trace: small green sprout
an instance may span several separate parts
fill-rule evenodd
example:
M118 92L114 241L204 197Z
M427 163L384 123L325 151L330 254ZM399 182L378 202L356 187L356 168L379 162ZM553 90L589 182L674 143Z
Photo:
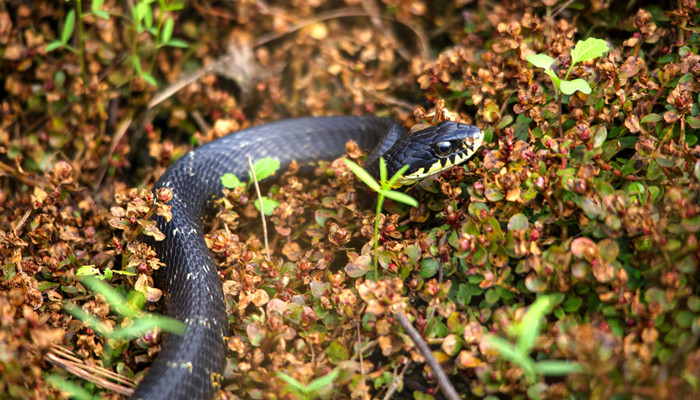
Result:
M378 182L365 170L353 161L346 159L344 161L354 174L373 190L378 193L378 197L374 228L374 262L375 280L379 280L378 273L378 250L379 228L379 216L381 212L385 198L389 198L395 201L403 203L413 207L417 207L418 203L415 199L401 192L396 191L391 189L403 175L403 173L409 168L408 164L404 166L389 179L387 181L387 171L384 159L380 157L380 181Z
M603 40L595 38L590 38L583 41L579 41L571 53L571 65L566 74L564 79L560 79L552 69L551 67L554 61L553 58L545 54L527 55L526 60L536 66L545 70L544 72L550 77L555 86L555 90L567 95L571 95L577 91L587 94L591 94L591 86L584 80L579 78L571 81L567 80L571 71L575 64L597 58L605 54L608 50L607 43Z
M533 398L539 398L536 384L540 376L562 376L583 371L579 364L561 360L545 360L535 361L530 355L540 331L540 326L545 315L551 312L555 302L553 296L544 296L538 298L529 308L523 317L522 321L514 325L511 333L517 337L515 345L505 339L489 334L484 336L483 341L489 346L497 350L502 358L518 365L523 371L528 382L531 386L527 393Z
M277 372L276 375L286 383L285 388L297 398L303 400L312 400L312 399L329 397L332 385L339 373L339 370L335 369L329 373L312 381L307 386L292 377L282 372Z
M80 320L98 334L105 338L104 354L106 366L111 360L112 350L123 342L139 337L145 333L156 328L166 332L182 335L185 331L186 327L182 322L168 317L144 312L141 309L145 300L141 293L135 292L127 299L109 285L96 278L84 275L79 281L91 290L103 296L110 308L124 320L129 322L120 327L111 327L73 303L68 301L64 302L64 309Z
M152 73L155 63L157 51L163 47L187 48L188 44L183 40L172 37L174 30L175 19L165 13L184 9L184 0L157 0L160 9L155 7L156 0L136 0L134 5L130 5L131 17L131 28L139 34L133 36L130 58L132 67L136 75L140 77L153 86L157 86L157 82ZM82 0L75 0L76 7L69 10L66 15L60 37L49 42L45 48L46 52L64 49L78 55L84 80L87 80L87 72L85 60L84 43L88 38L84 35L82 22L85 17L92 15L105 20L110 19L110 13L102 9L105 0L92 0L89 12L83 12ZM155 46L151 50L150 66L148 70L143 69L138 49L138 35L147 32L154 37ZM75 31L77 26L77 46L73 47L69 43ZM157 24L153 22L157 19Z
M551 67L554 61L552 57L542 53L533 55L526 56L526 60L536 66L545 70L544 72L551 78L555 88L555 92L558 103L559 127L560 135L563 136L562 117L562 94L571 95L578 91L586 94L590 94L592 90L589 84L584 80L579 78L571 81L567 80L575 64L593 59L604 55L608 50L607 42L603 40L595 38L589 38L583 41L579 41L571 53L571 64L564 78L560 79Z
M277 172L280 168L280 161L273 158L263 158L256 161L253 166L257 180L261 181ZM235 189L236 187L243 186L249 187L254 182L253 173L249 171L249 178L247 184L240 181L238 177L232 173L223 174L220 178L223 186L229 189ZM262 212L267 216L271 215L276 208L280 203L272 199L262 196L261 198L263 206ZM258 202L255 202L255 207L260 211L260 207Z
M135 273L124 270L112 270L111 268L107 268L103 271L97 268L93 265L84 265L76 270L76 276L80 277L90 276L100 280L111 280L114 275L115 274L127 276L135 276Z

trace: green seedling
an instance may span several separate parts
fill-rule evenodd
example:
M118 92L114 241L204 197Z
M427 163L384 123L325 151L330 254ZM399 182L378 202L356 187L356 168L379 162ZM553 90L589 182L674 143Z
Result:
M528 394L535 399L539 398L536 384L541 376L562 376L583 371L579 364L561 360L545 360L535 361L530 355L540 331L540 326L545 316L551 312L555 302L552 296L544 296L537 299L529 308L519 323L514 324L510 333L516 337L516 343L514 344L503 338L488 334L482 340L489 346L497 350L500 357L517 365L522 369L530 387Z
M329 398L332 390L332 385L340 371L336 369L321 377L314 380L306 385L302 383L290 376L282 372L277 372L277 376L285 382L285 388L298 399L303 400L310 400L320 398Z
M188 44L184 41L173 37L175 19L170 16L166 16L166 12L178 11L184 9L184 0L157 0L158 8L154 7L156 0L140 0L130 7L131 19L126 18L131 24L128 28L135 32L130 35L133 39L129 57L132 68L136 74L150 84L156 87L157 83L152 74L157 52L160 48L168 46L182 48L187 48ZM84 53L84 43L86 39L83 28L83 19L90 15L106 20L110 18L110 13L101 9L105 0L92 0L89 12L83 12L82 0L75 0L75 8L70 9L66 15L60 37L49 42L46 47L47 52L63 49L70 51L78 56L84 81L87 82L87 72ZM151 58L149 70L143 70L138 45L139 34L147 32L154 38L154 46L150 54ZM76 43L75 47L69 43L77 27ZM122 17L120 14L114 17Z
M563 137L561 115L561 111L562 95L573 95L577 90L585 94L590 94L592 90L589 84L584 80L579 78L569 81L568 77L574 66L578 63L587 61L603 56L608 50L607 42L603 40L595 38L590 38L578 42L571 54L571 64L564 78L560 79L551 67L554 61L552 57L542 53L526 56L526 60L538 68L542 68L552 81L555 89L555 94L558 101L559 115L559 125L560 133Z
M378 196L374 228L374 264L375 280L379 280L378 269L379 216L381 212L385 198L389 198L395 201L414 207L418 207L418 202L414 199L404 193L392 190L394 186L403 175L403 173L409 168L408 164L404 166L389 179L387 181L387 171L384 159L380 157L380 181L378 182L365 170L353 161L346 159L344 161L354 174L373 190L378 193Z
M545 54L527 55L526 60L536 66L545 70L544 72L550 77L558 94L559 90L562 94L570 95L578 91L587 94L591 94L591 86L583 79L568 80L569 75L574 66L578 63L591 60L599 57L605 54L608 50L607 43L603 40L595 38L590 38L583 41L579 41L571 53L571 64L564 78L560 79L552 69L553 58Z
M123 321L130 321L113 327L104 323L94 316L72 302L66 301L64 305L64 309L80 320L97 334L105 338L104 351L105 365L110 365L113 349L156 328L166 332L180 335L184 334L186 326L180 321L167 317L142 311L145 300L142 294L135 292L129 298L125 298L109 285L91 276L83 276L80 280L86 287L103 297L112 311L119 315Z
M253 164L254 174L258 181L261 181L274 174L279 170L280 166L279 160L272 158L263 158L258 160ZM235 175L231 173L224 174L220 178L222 183L226 188L231 189L241 186L249 187L254 183L253 172L249 171L249 178L247 184L243 182ZM280 203L274 200L264 196L262 196L262 212L267 216L271 215L276 208ZM260 206L258 202L255 202L255 207L260 211Z

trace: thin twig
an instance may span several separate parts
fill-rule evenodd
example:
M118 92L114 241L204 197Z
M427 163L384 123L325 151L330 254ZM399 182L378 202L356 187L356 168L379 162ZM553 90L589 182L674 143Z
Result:
M434 356L430 348L423 339L417 330L415 329L401 309L398 309L394 314L395 317L399 322L407 333L418 347L420 351L433 371L439 382L446 397L451 400L460 400L461 398L452 385L449 379L437 360Z
M397 390L399 386L399 381L403 381L403 378L409 366L411 365L412 361L409 359L397 376L394 370L394 376L384 397L383 400L389 400Z
M26 174L19 170L11 167L4 163L0 162L0 172L4 172L13 177L17 179L26 185L31 187L33 184L32 180L27 177Z
M18 234L23 225L25 224L32 212L33 208L29 208L25 213L16 226L14 226L12 230L16 234Z
M104 178L109 167L109 160L111 160L114 153L119 143L127 132L133 120L133 116L129 115L120 125L115 132L111 142L107 157L103 160L107 160L100 170L98 178L92 186L94 189L98 188Z
M251 157L248 155L248 160L250 169L252 176L253 181L256 191L259 202L261 216L263 229L264 238L264 242L267 256L268 263L271 259L269 247L267 229L262 197L257 178L255 172Z
M361 341L361 335L360 324L356 322L357 334L357 342L359 353L360 370L364 382L365 371L364 371L362 350Z
M551 18L553 19L554 18L560 13L568 7L573 1L574 0L568 0L567 2L558 7L556 11L552 14Z

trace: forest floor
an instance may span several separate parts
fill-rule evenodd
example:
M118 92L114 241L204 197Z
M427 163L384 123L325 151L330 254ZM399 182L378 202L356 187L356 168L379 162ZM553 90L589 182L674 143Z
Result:
M236 130L294 116L375 115L394 118L408 128L450 119L480 126L485 135L482 147L469 162L421 183L406 193L420 202L416 208L388 201L380 215L375 215L376 196L339 160L319 164L311 176L284 174L264 194L276 207L268 214L267 247L253 188L230 190L205 236L219 265L229 317L228 359L219 396L232 399L367 398L446 399L453 388L463 399L688 399L700 397L700 144L700 10L695 0L682 0L640 7L638 2L583 1L355 0L192 2L162 0L8 1L0 6L0 398L123 398L131 393L159 351L165 325L150 314L163 312L163 292L153 284L153 274L165 267L137 237L158 234L148 222L153 212L151 188L168 166L191 149ZM362 153L350 147L348 157L361 163ZM429 345L432 366L416 343Z

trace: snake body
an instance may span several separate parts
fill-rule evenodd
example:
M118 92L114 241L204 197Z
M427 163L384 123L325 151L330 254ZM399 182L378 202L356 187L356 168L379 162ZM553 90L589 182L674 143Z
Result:
M346 141L353 140L362 148L371 149L364 167L374 176L378 176L380 155L386 158L389 177L404 164L411 166L405 175L415 174L416 180L439 169L438 164L445 168L469 158L481 143L481 131L473 126L447 122L407 136L401 125L390 119L375 117L340 116L291 119L262 125L231 134L193 150L171 165L158 181L154 189L169 188L174 195L170 202L172 217L170 221L157 217L158 228L165 234L165 240L153 243L158 257L168 266L159 270L155 281L167 296L167 315L185 323L187 327L184 336L172 334L166 336L161 350L147 374L134 393L133 399L211 399L222 377L227 349L225 338L228 333L228 324L220 275L204 240L203 221L210 208L211 200L221 196L223 187L220 177L231 172L244 181L247 175L249 155L255 161L266 156L278 159L284 171L294 159L300 164L337 158L344 154Z

